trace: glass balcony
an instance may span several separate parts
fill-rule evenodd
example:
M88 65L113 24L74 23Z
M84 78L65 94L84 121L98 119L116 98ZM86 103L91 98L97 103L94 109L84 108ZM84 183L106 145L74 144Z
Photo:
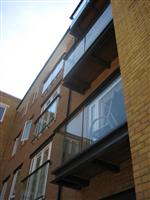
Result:
M45 162L47 163L43 165L30 174L23 182L23 188L21 200L42 200L44 199L47 180L48 170L49 166L49 162Z
M91 178L101 173L105 170L111 171L112 173L116 173L120 172L120 163L130 158L130 150L128 138L127 125L126 120L127 122L122 86L121 77L117 77L117 78L108 84L106 86L90 103L82 108L74 117L70 119L66 125L66 132L61 132L62 137L61 141L64 142L62 154L63 154L63 163L62 159L59 166L51 172L57 177L51 181L54 184L65 186L71 188L77 189L77 190L88 186Z
M121 126L126 123L126 115L124 103L124 99L123 95L121 77L119 77L114 81L101 93L90 103L85 107L72 119L71 119L67 125L67 132L65 136L65 144L64 161L65 161L73 157L84 150L98 141L102 139Z
M81 14L86 7L87 5L90 1L91 0L83 0L79 5L71 17L72 21L73 20L70 28L72 28L72 27L78 19Z
M111 5L108 5L108 6L104 11L102 14L89 31L81 41L76 47L65 62L64 73L64 85L67 81L70 75L74 76L76 76L75 73L72 72L79 69L76 69L82 66L78 66L80 62L92 46L96 44L97 39L101 36L111 22L112 20L112 10ZM87 72L88 70L88 65L86 68ZM103 58L99 58L102 59L103 61ZM90 68L92 67L90 66L89 66Z

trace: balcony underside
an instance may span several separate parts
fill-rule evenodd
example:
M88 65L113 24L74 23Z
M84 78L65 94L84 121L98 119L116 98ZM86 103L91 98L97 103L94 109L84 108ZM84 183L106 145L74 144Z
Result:
M94 80L106 69L110 67L111 63L117 56L117 50L115 36L113 25L112 22L106 29L99 37L94 43L84 54L81 58L74 66L64 78L64 86L65 86L75 91L80 93L84 93L90 86L93 80Z
M76 18L78 19L74 19L70 27L70 33L77 38L83 37L82 36L83 34L88 31L92 24L99 16L103 10L109 3L109 1L103 0L99 1L95 0L91 0L93 1L89 1L84 8L85 9L81 9L82 11L78 17ZM78 6L72 15L71 18L73 18L74 13L78 10ZM79 7L80 9L80 4Z
M90 179L98 174L99 174L105 170L111 171L113 173L118 173L120 170L120 163L130 158L130 152L127 129L125 125L124 127L122 127L118 130L110 134L110 135L96 143L83 152L79 154L73 158L69 160L58 168L53 171L53 174L57 177L51 182L53 183L62 186L64 186L75 189L80 189L89 185L90 181Z

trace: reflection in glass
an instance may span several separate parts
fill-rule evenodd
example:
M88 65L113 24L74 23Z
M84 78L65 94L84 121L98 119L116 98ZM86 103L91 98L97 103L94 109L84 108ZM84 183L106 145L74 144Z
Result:
M56 112L57 108L58 98L56 98L54 102L47 108L39 119L36 124L35 135L38 135L45 130L46 127L54 120L56 116Z
M45 188L47 180L47 176L48 172L49 163L46 164L42 167L40 168L34 173L27 179L23 182L23 191L22 195L21 200L34 200L39 199L43 197L45 193Z
M68 122L67 127L67 132L65 135L65 144L64 161L68 160L69 159L89 146L94 143L106 136L121 126L126 122L126 115L122 88L121 77L119 77L115 80L101 93L91 102L78 113L73 119Z

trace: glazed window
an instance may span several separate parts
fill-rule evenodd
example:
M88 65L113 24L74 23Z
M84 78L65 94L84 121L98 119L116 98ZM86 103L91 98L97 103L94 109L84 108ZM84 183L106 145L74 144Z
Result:
M21 141L28 140L30 132L32 125L32 120L29 120L25 122L25 124L22 135Z
M12 152L12 156L14 156L15 155L20 141L20 137L18 136L17 136L14 141L13 149Z
M63 67L64 63L64 60L61 60L57 65L50 75L49 76L44 83L43 88L42 94L43 93L44 93L48 87L49 87L52 82L57 76Z
M2 192L1 190L0 200L5 200L5 196L7 189L8 181L6 181L3 183Z
M19 175L21 171L20 167L17 171L16 169L16 172L14 174L12 183L10 192L9 196L9 200L14 199L16 195L16 188L18 184L19 179Z
M34 171L44 163L48 160L50 160L51 151L52 145L52 141L50 144L45 147L36 155L34 157L31 162L30 170L30 174L31 173Z
M0 122L2 122L4 118L6 111L6 110L8 107L9 106L1 102L0 103Z
M52 142L43 149L36 155L34 157L31 162L31 164L29 174L27 178L23 181L23 186L24 190L23 191L21 200L26 200L31 199L35 200L36 199L45 199L44 197L46 188L48 173L50 156L51 152Z
M37 121L36 120L35 135L39 135L54 121L56 117L58 103L59 99L60 87L57 88L57 89L44 104L41 108L41 114Z

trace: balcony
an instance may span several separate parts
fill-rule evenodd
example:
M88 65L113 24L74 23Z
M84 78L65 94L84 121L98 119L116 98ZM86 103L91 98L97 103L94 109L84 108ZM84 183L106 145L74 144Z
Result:
M28 176L22 181L23 185L22 196L21 195L21 200L44 200L45 198L45 192L47 180L47 176L49 167L49 161L48 161L42 165L38 168Z
M110 63L117 57L117 52L115 36L112 20L112 14L111 5L108 5L104 12L102 14L89 31L85 36L78 44L70 54L65 62L64 73L64 85L67 87L80 93L84 93L90 86L91 82L98 77L100 73L101 73L106 69L110 67Z
M85 32L87 32L95 20L96 20L103 10L109 3L109 1L107 0L81 0L80 2L73 13L72 14L70 18L72 21L70 28L70 33L75 36L75 37L79 39L80 38L84 35Z
M127 121L126 116L122 86L121 78L117 76L117 78L107 85L107 87L102 91L87 105L80 110L74 117L70 119L66 125L66 132L61 132L64 136L64 142L63 161L62 165L53 171L53 173L56 177L52 182L52 183L76 189L80 189L89 185L90 179L105 170L109 170L113 173L116 173L120 171L120 163L130 158L130 150L129 146L127 126L126 121Z

